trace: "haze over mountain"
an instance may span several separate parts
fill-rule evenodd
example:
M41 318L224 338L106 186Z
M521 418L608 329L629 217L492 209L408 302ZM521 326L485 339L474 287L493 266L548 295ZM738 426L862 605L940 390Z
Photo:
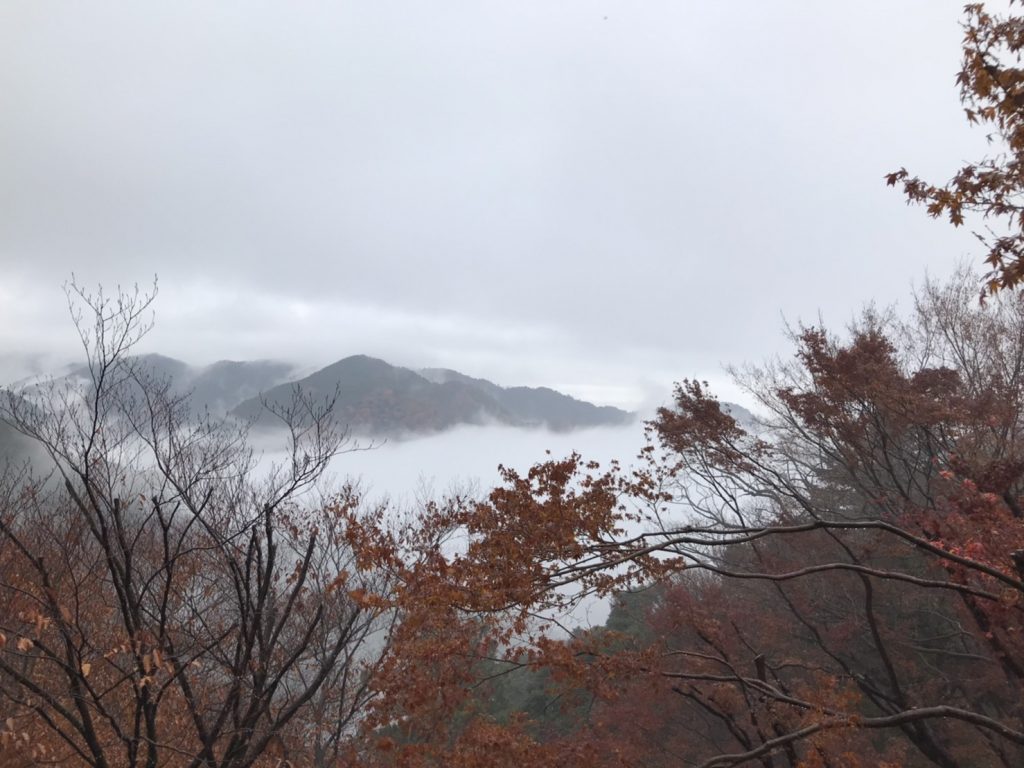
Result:
M204 367L194 367L185 362L158 354L139 355L133 359L149 377L170 380L173 393L189 394L193 410L218 415L228 414L268 427L277 422L267 405L280 406L290 402L296 385L315 401L335 398L334 413L337 420L358 434L397 436L434 433L462 425L493 424L516 427L545 427L554 431L628 424L635 414L609 406L596 406L545 387L505 387L449 369L410 370L366 355L352 355L303 377L294 366L278 361L220 361ZM69 369L66 376L87 378L88 370L80 364Z
M395 435L441 431L458 425L493 423L521 427L546 427L558 431L588 427L626 424L634 418L634 414L612 407L593 405L547 388L504 387L451 370L431 369L417 372L362 354L343 359L296 382L285 383L244 401L231 411L234 415L248 419L265 420L265 403L279 405L289 401L295 384L316 398L336 397L335 410L338 419L358 432Z
M158 354L146 354L133 357L134 363L140 366L147 375L157 379L171 380L173 391L180 394L189 393L192 406L195 411L209 410L211 414L220 415L226 413L244 400L255 396L295 377L296 368L288 363L268 360L248 361L222 360L207 366L196 367L177 359ZM84 380L89 378L88 368L83 364L71 366L66 375Z

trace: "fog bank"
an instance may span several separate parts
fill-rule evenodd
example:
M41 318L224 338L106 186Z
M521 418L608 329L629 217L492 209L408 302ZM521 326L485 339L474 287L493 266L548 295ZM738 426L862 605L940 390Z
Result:
M450 491L474 489L484 494L500 481L499 464L523 472L536 463L549 458L561 458L575 451L585 459L599 461L603 467L616 458L624 465L630 464L644 443L642 421L637 421L629 425L564 432L496 426L463 426L439 434L383 443L370 449L344 453L336 458L329 469L327 479L336 484L350 479L359 480L371 499L389 498L398 503L413 502L424 494L442 495ZM361 446L371 445L367 439L359 439L356 443Z

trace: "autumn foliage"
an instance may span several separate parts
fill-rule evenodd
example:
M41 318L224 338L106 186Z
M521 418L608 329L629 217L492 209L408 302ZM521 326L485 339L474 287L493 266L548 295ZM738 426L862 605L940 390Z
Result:
M284 462L267 468L251 450L245 425L194 414L185 399L133 362L131 348L146 333L151 294L68 292L89 366L87 381L55 380L2 392L0 418L43 449L45 462L7 469L0 478L0 764L109 768L392 768L538 766L657 766L833 768L915 766L1016 768L1024 760L1024 299L1008 289L1024 282L1024 71L1015 66L1024 43L1024 20L969 5L960 85L969 120L992 126L1005 152L965 168L946 186L932 186L900 170L888 180L959 227L975 211L1006 228L982 237L988 247L987 306L978 306L976 275L963 270L947 283L925 282L908 318L868 310L842 334L812 325L792 332L793 356L733 371L753 407L750 416L720 402L703 382L684 380L648 425L648 443L634 462L601 467L578 454L549 458L523 473L503 468L501 484L481 498L453 496L406 509L367 503L354 486L324 486L323 471L349 444L330 407L296 390L291 402L272 405L289 444ZM611 607L603 626L579 626L577 608Z
M1021 501L1024 394L1024 302L1007 293L979 308L967 272L945 285L926 283L907 322L870 312L842 337L812 326L794 333L794 357L736 372L759 409L742 423L699 382L684 381L649 426L651 441L632 468L597 466L576 455L548 460L523 473L505 469L503 484L482 499L453 497L404 511L365 503L354 488L314 492L321 471L342 446L328 410L301 395L280 413L293 447L285 463L259 477L242 433L228 423L194 418L166 385L134 367L128 353L149 298L81 296L93 322L79 321L94 373L86 385L56 382L6 395L5 419L46 448L53 468L46 478L7 472L0 509L0 698L3 754L9 763L105 766L335 766L668 765L681 761L704 766L1018 765L1024 753L1022 720L1024 549ZM604 627L581 628L570 618L573 607L592 600L612 600L613 613Z
M842 336L814 326L796 330L793 358L735 372L758 409L742 422L700 382L684 381L649 426L650 442L632 467L601 467L576 455L544 461L524 473L504 469L502 484L483 498L447 497L407 511L366 503L354 488L321 489L317 478L343 444L324 407L301 395L280 414L293 447L286 462L259 475L238 425L194 418L163 382L146 377L127 354L149 298L81 296L93 324L79 320L94 373L87 384L54 382L6 395L5 419L46 448L52 468L44 478L7 471L0 499L0 746L7 764L104 766L615 766L687 764L714 766L1019 765L1024 754L1021 696L1024 673L1024 526L1023 522L1024 302L1007 293L979 307L969 272L944 284L926 283L908 321L869 311ZM571 611L595 600L612 602L606 625L580 628Z
M979 2L965 5L963 60L957 80L967 121L990 130L988 137L994 153L978 161L964 165L947 183L937 185L911 175L905 168L887 175L888 185L901 185L909 203L924 204L930 216L947 218L955 227L965 225L972 213L980 216L985 230L974 233L986 249L985 261L990 269L985 277L983 295L1017 287L1024 283L1024 201L1021 196L1024 167L1024 70L1021 66L1021 53L1024 48L1024 17L1011 12L1020 0L1009 0L1010 13L997 14Z
M506 664L551 672L542 683L553 701L571 691L590 702L552 732L539 726L529 732L545 749L599 746L594 765L791 765L1018 765L1024 756L1021 716L1024 534L1020 508L1024 463L1020 448L1024 379L1024 304L1010 295L985 310L975 306L969 275L944 286L928 284L918 297L917 316L905 324L868 313L845 339L808 327L795 334L796 357L737 374L760 404L761 416L742 425L698 382L684 382L651 425L653 442L639 471L596 472L576 460L539 465L525 479L514 475L475 512L477 539L456 563L481 595L509 594L509 603L522 603L529 583L547 612L583 593L619 593L619 602L650 592L653 598L628 631L578 630L566 639L529 638L506 654ZM522 555L530 530L546 533L537 559ZM475 559L506 566L488 572ZM533 707L539 722L551 715ZM567 582L580 591L567 598Z
M796 332L794 358L736 372L759 406L757 416L742 424L698 382L684 382L650 426L652 441L635 469L600 468L575 456L539 464L523 475L511 471L486 501L450 505L444 527L461 531L463 544L418 576L449 614L416 637L452 654L425 666L423 648L406 656L405 681L435 679L426 696L382 699L375 726L387 734L386 749L363 755L373 765L675 765L730 766L1019 765L1024 755L1021 700L1024 653L1021 414L1024 407L1024 303L1009 295L978 308L969 273L943 285L929 283L918 293L915 316L904 323L870 311L843 337L812 326ZM597 594L613 601L612 615L605 627L582 628L565 619L568 608Z

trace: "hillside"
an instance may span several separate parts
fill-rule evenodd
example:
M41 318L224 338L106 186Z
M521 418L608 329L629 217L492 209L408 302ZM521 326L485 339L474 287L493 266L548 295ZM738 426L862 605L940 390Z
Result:
M503 386L449 369L411 370L365 355L349 356L299 379L293 366L279 361L221 361L201 367L158 354L145 354L130 359L143 378L169 381L172 393L189 397L192 411L198 415L208 411L213 416L228 414L261 426L272 426L277 419L267 407L289 403L296 385L318 402L335 397L335 414L338 421L360 434L396 436L438 432L463 424L498 424L516 427L545 427L558 431L627 424L635 415L613 407L592 405L547 387ZM61 376L87 386L89 371L81 365L67 367ZM35 391L38 385L28 385L27 392Z
M243 402L231 412L238 417L268 424L270 419L263 403L282 404L290 398L295 384L316 398L336 397L335 413L340 421L363 433L397 435L404 433L436 432L462 424L496 423L522 427L546 426L558 430L629 423L633 415L615 408L594 406L547 388L501 387L486 380L469 377L455 371L435 369L418 372L363 355L343 359L296 382L281 385Z
M489 397L518 423L531 426L544 425L555 430L567 430L592 426L602 426L626 423L632 419L632 415L619 409L607 406L597 406L571 397L546 387L535 388L522 386L502 387L484 379L473 378L450 369L425 369L419 372L426 378L440 384L456 384L472 388Z

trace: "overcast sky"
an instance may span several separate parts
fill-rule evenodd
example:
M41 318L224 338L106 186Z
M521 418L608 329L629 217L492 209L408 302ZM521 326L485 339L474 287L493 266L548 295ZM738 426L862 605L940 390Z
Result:
M786 351L781 317L844 323L864 301L905 301L912 280L949 273L958 259L978 252L971 238L906 206L882 175L901 166L940 181L983 150L983 135L965 126L954 82L959 60L961 0L695 2L691 0L375 0L363 2L62 2L5 0L0 6L0 364L10 376L24 355L71 356L74 342L60 285L74 272L84 284L148 283L159 274L157 325L145 348L200 363L221 359L282 358L312 367L360 351L406 365L443 365L505 383L548 384L603 403L632 405L687 375L722 382L721 366Z

